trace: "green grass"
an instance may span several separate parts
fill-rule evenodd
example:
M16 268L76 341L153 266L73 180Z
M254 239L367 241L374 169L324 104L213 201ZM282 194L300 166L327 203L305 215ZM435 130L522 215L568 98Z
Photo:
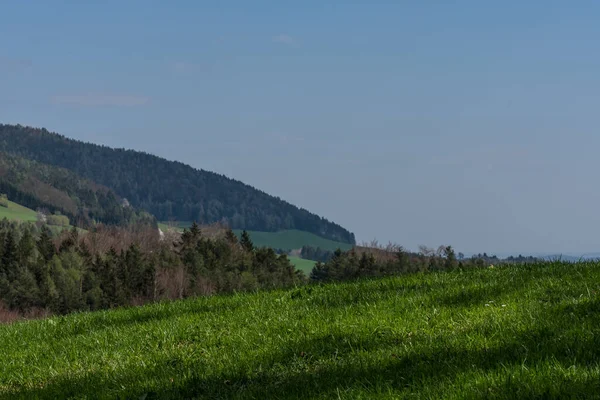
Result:
M298 269L302 271L306 274L307 278L309 276L316 263L315 261L303 259L299 257L289 256L288 257L289 259L292 264Z
M35 222L37 219L37 213L30 209L22 206L14 202L8 201L8 208L4 207L0 207L0 219L6 218L10 220L16 220L26 222Z
M34 211L28 208L13 202L8 201L9 207L0 207L0 220L7 218L8 220L12 220L24 222L37 222L37 213ZM48 225L48 228L56 234L60 233L64 230L69 230L73 227L71 225L67 226L60 226ZM83 232L88 232L85 230L78 227L78 231Z
M192 222L184 221L163 221L158 223L158 227L162 230L165 231L169 229L173 229L173 228L179 232L183 232L184 228L185 229L191 228Z
M321 247L322 249L334 251L339 248L343 250L348 250L352 248L352 245L334 241L323 238L308 232L296 230L287 230L276 232L268 232L248 231L252 240L257 247L271 247L277 249L300 249L305 245L315 247ZM242 231L238 230L233 231L239 236Z
M600 398L600 264L588 262L579 264L547 263L541 266L520 266L408 276L352 283L305 287L291 290L205 298L112 311L81 314L0 326L0 398L121 398L144 399L169 398L381 399L394 398L425 399L557 399Z
M168 230L174 227L172 227L172 226L167 223L161 222L158 223L158 228L162 230L163 232ZM178 231L182 231L184 229L182 228L176 227L174 228Z

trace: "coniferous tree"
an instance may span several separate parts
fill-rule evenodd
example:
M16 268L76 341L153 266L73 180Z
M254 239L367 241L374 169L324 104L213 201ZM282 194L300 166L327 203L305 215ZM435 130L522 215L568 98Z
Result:
M320 282L324 282L330 280L329 273L327 265L321 262L317 262L313 268L310 274L310 279L311 281Z
M240 243L243 249L248 252L252 252L254 249L254 245L250 237L249 233L245 230L242 233Z
M238 244L238 240L236 235L235 234L232 229L227 229L225 235L227 242L233 245L234 245Z
M445 269L449 270L457 268L458 264L456 256L454 251L452 247L451 246L447 246L444 250L445 256L446 257L445 262Z
M19 267L15 275L15 279L11 284L11 289L8 297L9 305L13 308L18 309L22 311L26 311L31 308L40 304L40 292L35 277L31 271L25 267Z
M43 259L46 263L50 261L55 253L55 248L51 236L51 232L49 228L44 224L41 228L39 237L37 241L37 247L39 252Z
M14 281L17 271L18 259L17 250L17 246L14 235L12 231L8 231L5 238L2 257L0 267L0 273L6 276L9 281Z
M37 252L36 243L30 229L25 229L19 241L17 248L17 255L19 266L26 268L35 262L35 260L37 257Z

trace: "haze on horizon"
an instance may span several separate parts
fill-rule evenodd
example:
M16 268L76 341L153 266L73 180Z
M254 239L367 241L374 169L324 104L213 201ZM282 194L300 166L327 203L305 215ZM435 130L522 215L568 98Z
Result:
M235 178L330 219L353 231L359 240L393 241L410 248L448 244L463 252L514 253L580 253L600 251L598 170L600 77L600 3L585 0L573 5L557 1L504 2L490 5L475 1L441 2L313 2L237 1L209 2L108 1L91 4L65 1L47 2L41 0L0 5L0 121L46 128L77 139L145 151Z

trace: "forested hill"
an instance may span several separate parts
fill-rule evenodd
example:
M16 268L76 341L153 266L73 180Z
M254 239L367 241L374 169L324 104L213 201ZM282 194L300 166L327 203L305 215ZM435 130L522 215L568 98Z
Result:
M355 244L354 234L334 223L243 183L212 172L196 169L179 162L170 161L147 153L130 150L116 149L74 140L46 130L18 125L0 125L0 151L14 154L43 163L62 167L70 170L81 176L108 187L135 206L150 212L160 220L198 221L202 223L227 222L232 228L262 231L275 231L289 229L296 229L314 233L325 238Z
M0 152L0 193L7 195L9 199L21 205L34 210L42 210L52 214L59 213L67 217L72 224L84 228L92 227L97 221L109 225L148 224L156 224L154 218L147 213L123 205L123 200L118 198L110 189L84 178L67 169L45 164L10 154Z

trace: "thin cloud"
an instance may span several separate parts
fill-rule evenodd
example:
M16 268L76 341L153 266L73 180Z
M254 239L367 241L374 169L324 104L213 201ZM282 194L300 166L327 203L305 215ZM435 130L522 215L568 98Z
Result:
M285 34L279 34L281 35L274 36L272 39L273 42L276 43L288 45L291 45L295 43L295 39L290 36Z
M51 97L51 102L54 104L65 105L86 106L90 107L105 106L126 107L141 106L147 104L150 100L149 98L144 96L124 95L87 94L83 95L59 95Z

